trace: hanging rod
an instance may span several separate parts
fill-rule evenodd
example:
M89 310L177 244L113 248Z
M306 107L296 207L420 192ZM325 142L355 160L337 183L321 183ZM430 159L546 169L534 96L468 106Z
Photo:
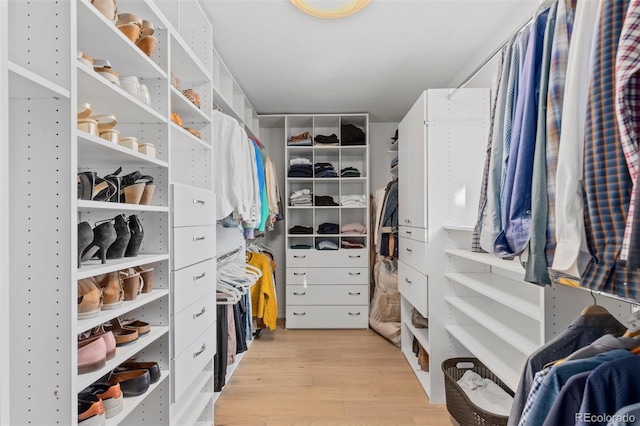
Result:
M241 244L238 248L234 249L231 251L221 255L217 257L217 262L218 264L222 261L226 259L230 258L238 253L243 250L243 246Z

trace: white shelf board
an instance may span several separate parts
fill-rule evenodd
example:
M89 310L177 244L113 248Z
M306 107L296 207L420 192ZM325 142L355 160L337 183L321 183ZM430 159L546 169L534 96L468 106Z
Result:
M475 273L465 272L467 273L444 273L447 278L515 310L537 321L541 321L544 313L542 308L536 303L529 300L534 299L540 300L539 291L543 290L539 287L534 289L524 288L518 283L498 275L483 272ZM523 297L526 292L529 299Z
M172 141L172 150L200 150L198 149L212 150L211 146L203 140L198 138L186 130L175 123L171 121L170 125Z
M527 356L535 351L540 345L518 331L520 329L530 330L521 315L521 314L484 297L458 297L446 296L446 301L502 339L507 342Z
M211 403L214 396L213 392L202 392L197 394L192 402L188 407L188 409L179 416L175 417L178 419L172 424L181 425L194 425L201 416L204 411Z
M121 306L115 309L101 310L97 317L80 320L77 321L77 332L78 334L91 329L101 324L108 322L113 318L120 317L131 311L168 295L170 290L166 289L155 289L148 293L141 293L134 301L124 301Z
M315 233L311 234L287 234L287 237L291 237L295 238L302 237L300 238L307 237L317 237L324 238L322 237L333 238L341 238L339 237L348 238L367 237L367 234L322 234Z
M167 254L141 254L135 257L127 257L120 259L107 260L106 264L101 264L99 259L90 260L89 262L83 262L81 266L77 271L76 275L76 279L86 278L119 270L142 265L168 260L170 256Z
M195 123L211 123L211 118L207 116L204 112L189 100L180 92L175 87L171 86L171 111L179 113L179 114L184 124Z
M184 83L208 83L212 80L210 72L205 67L200 60L186 44L181 37L176 37L171 35L171 68L173 73Z
M77 68L78 69L78 103L90 103L93 115L104 114L111 114L115 115L119 123L167 123L167 118L140 101L136 98L97 73L80 64Z
M464 346L511 389L515 392L517 388L522 370L524 367L527 357L481 326L475 325L448 325L444 328Z
M413 353L402 350L404 356L414 373L419 382L426 394L430 397L431 392L431 388L430 383L431 383L430 372L428 372L421 370L417 357Z
M301 182L313 182L314 180L314 178L308 177L310 178L296 177L287 177L286 179L287 181L292 183Z
M517 259L511 260L502 259L488 253L478 253L467 250L459 249L445 249L445 253L455 256L463 258L495 267L520 274L524 277L525 270Z
M473 232L474 226L462 225L445 225L444 228L446 230L456 231L469 232Z
M96 59L102 59L109 60L113 69L121 76L136 76L140 78L146 78L167 79L167 73L163 70L133 43L116 27L114 23L109 21L87 0L77 1L77 22L78 28L77 49ZM130 12L128 4L125 11ZM143 19L152 19L146 17Z
M287 206L288 209L297 210L311 210L315 207L313 206Z
M119 425L138 405L144 401L146 397L150 394L168 378L170 374L168 370L161 370L161 376L157 382L150 385L149 389L143 394L135 397L131 397L123 398L123 403L124 403L122 411L117 415L113 417L106 420L106 426L112 426Z
M76 389L78 393L114 369L119 365L154 342L161 337L169 332L169 326L157 326L151 325L151 331L133 342L116 348L116 354L114 358L108 361L104 367L94 372L85 374L78 375Z
M29 98L38 99L61 98L70 98L70 91L30 71L15 63L8 61L9 81L9 99L25 99Z
M428 351L430 350L429 333L429 328L422 328L420 329L412 325L410 318L405 318L403 322L405 326L409 329L410 333L415 337L424 349Z
M121 166L130 167L138 166L141 167L160 167L167 168L169 163L132 150L126 147L113 143L101 138L83 131L77 129L78 151L78 163L83 165L83 167L92 168L98 167L103 168L110 165L116 168Z
M169 212L169 207L163 206L144 205L136 204L117 203L97 201L81 200L77 200L77 204L78 210L99 210L116 211L139 212Z

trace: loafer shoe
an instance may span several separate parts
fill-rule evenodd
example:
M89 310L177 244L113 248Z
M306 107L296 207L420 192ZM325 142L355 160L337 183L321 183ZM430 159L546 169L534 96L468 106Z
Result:
M130 370L143 369L148 371L150 375L150 383L155 383L159 380L161 376L161 372L157 362L138 362L132 359L129 359L118 366L114 371L119 372L129 371Z
M120 372L112 371L107 381L109 385L119 383L124 397L129 397L138 396L145 393L149 388L151 381L149 371L142 369L130 370Z
M82 341L78 342L78 374L84 374L98 370L106 365L107 351L105 340L98 335Z
M78 395L78 399L89 400L93 395L103 401L105 416L107 419L115 416L121 412L123 407L123 396L119 382L112 385L105 383L95 383L85 389Z
M104 327L105 326L101 325L89 331L79 334L79 342L81 342L92 337L101 337L105 341L106 349L106 359L109 360L115 357L116 353L116 341L115 337L111 331L105 331Z
M85 395L82 399L78 397L78 424L82 424L84 426L102 426L106 424L106 419L104 406L102 400L93 395Z

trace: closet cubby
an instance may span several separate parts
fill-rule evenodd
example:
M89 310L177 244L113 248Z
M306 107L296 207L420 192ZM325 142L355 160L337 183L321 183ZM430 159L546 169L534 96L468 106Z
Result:
M319 135L328 136L335 134L337 138L340 133L340 116L322 116L320 117L314 117L313 122L313 138Z
M363 153L366 152L366 147L358 146L342 146L341 151L339 168L337 171L339 175L343 169L350 167L357 169L360 173L360 178L368 177L367 162L363 161ZM345 177L342 179L359 179L356 177Z
M287 139L292 136L296 136L305 132L312 134L313 130L313 116L296 116L294 117L289 117L286 128L286 135Z

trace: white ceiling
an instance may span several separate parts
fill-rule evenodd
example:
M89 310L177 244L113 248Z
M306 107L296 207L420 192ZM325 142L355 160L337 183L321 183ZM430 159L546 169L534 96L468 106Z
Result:
M258 113L332 113L369 112L371 122L398 122L410 107L423 89L455 86L531 16L540 1L536 0L374 0L358 14L337 20L319 19L303 14L287 0L202 0L201 3L213 25L214 46Z

